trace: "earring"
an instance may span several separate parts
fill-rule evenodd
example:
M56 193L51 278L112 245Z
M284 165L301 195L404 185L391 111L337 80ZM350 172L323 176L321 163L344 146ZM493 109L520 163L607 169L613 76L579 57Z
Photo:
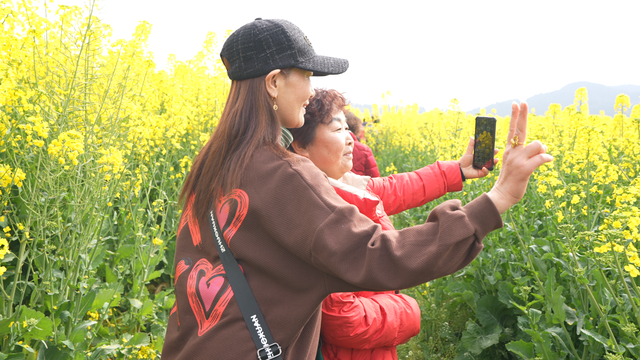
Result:
M273 108L276 112L278 109L278 107L276 103L276 98L274 97L272 97L273 104Z

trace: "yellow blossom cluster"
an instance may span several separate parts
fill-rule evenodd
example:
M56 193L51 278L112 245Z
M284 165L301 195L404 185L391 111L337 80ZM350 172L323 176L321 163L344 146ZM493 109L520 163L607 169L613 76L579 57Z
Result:
M152 348L148 346L141 346L140 348L135 350L130 358L135 359L156 359L157 355L155 350Z
M65 157L74 165L78 165L78 156L84 153L84 137L78 130L72 130L61 133L56 139L51 142L48 148L48 152L50 156L58 161L63 166L66 162Z
M601 239L591 247L595 254L602 254L612 250L623 251L624 247L608 237L626 241L632 247L640 242L640 111L640 104L634 106L629 115L623 112L630 105L616 104L616 117L589 114L587 90L582 88L576 91L574 104L563 108L558 104L551 104L544 115L538 115L532 110L529 115L527 143L537 139L547 145L549 153L555 157L554 162L542 166L533 174L530 184L533 189L526 194L529 207L536 206L547 211L555 226L568 225L581 230L596 229L596 238ZM379 164L392 164L384 168L386 174L409 171L439 160L457 160L464 152L470 136L474 134L475 115L487 115L486 111L471 115L460 111L458 101L453 99L447 110L435 110L419 113L416 105L395 107L385 105L361 112L354 111L366 121L367 144L373 149ZM496 149L504 150L510 118L497 116ZM633 276L640 265L629 255L624 269ZM482 180L490 187L489 177ZM600 236L606 230L612 233Z
M7 188L13 184L18 187L22 187L22 182L26 179L26 175L20 168L13 169L8 165L0 164L0 195L4 194L2 188Z
M8 248L9 245L7 240L4 238L0 238L0 260L4 259L5 255L10 252ZM5 266L0 266L0 276L2 276L6 271L7 270Z
M103 156L96 162L101 165L99 172L105 173L105 180L110 181L113 175L117 179L119 179L121 174L125 167L125 161L123 156L123 152L116 148L111 146L107 149L99 149L98 152Z
M45 121L39 116L32 116L28 118L26 123L18 125L18 128L23 130L26 135L25 140L29 146L36 146L41 148L45 145L44 139L47 139L49 134L49 124Z

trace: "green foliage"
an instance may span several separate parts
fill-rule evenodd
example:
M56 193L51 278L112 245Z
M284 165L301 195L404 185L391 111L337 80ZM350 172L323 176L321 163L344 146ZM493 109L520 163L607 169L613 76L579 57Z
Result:
M638 139L640 131L630 138L619 138L621 123L567 109L562 114L557 110L547 117L536 117L530 132L544 139L551 149L556 146L563 150L553 152L555 163L534 173L524 199L503 215L504 227L485 236L483 250L473 262L457 273L407 291L417 299L423 314L422 332L408 343L399 347L400 359L626 359L639 358L640 290L636 269L637 255L640 194ZM458 159L466 145L464 136L458 136L438 127L455 121L449 114L435 111L419 117L403 109L388 109L380 114L380 125L368 132L382 175L408 171L442 160ZM430 210L446 200L457 199L466 204L490 189L499 173L499 168L491 177L465 182L463 192L449 194L420 208L409 210L391 217L397 229L426 222ZM412 117L401 119L412 130L393 127L399 114ZM437 138L436 144L418 147L420 134L423 139ZM403 131L412 131L412 144L407 144ZM461 124L464 133L473 119L466 118ZM581 99L581 108L587 109L586 92ZM459 138L456 152L450 142ZM445 322L449 331L440 330ZM629 122L627 117L618 120Z
M168 71L157 71L145 44L151 25L140 23L131 40L110 41L110 30L93 15L94 1L85 9L63 6L54 15L47 9L49 17L42 17L30 0L7 1L0 6L0 39L3 45L0 61L0 230L0 359L93 359L156 358L162 349L167 320L175 301L172 286L174 244L180 213L177 196L192 159L216 125L228 91L228 81L214 52L215 36L209 35L202 51L187 63L172 61Z

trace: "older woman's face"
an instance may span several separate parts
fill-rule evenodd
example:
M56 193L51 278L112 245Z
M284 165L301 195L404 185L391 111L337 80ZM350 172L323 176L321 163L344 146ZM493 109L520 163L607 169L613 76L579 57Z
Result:
M317 126L314 140L302 151L301 155L308 157L314 164L328 176L334 179L339 179L347 172L351 170L353 166L353 141L349 133L345 117L342 111L334 111L331 116L331 121L328 123L321 123Z

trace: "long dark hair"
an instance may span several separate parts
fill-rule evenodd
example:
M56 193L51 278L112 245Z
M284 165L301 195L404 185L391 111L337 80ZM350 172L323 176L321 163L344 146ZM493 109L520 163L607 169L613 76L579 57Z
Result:
M213 199L234 189L239 187L241 179L252 156L259 147L265 147L283 158L292 156L280 146L281 127L272 106L265 84L266 75L258 77L239 81L232 81L226 105L216 129L207 143L201 150L195 159L190 172L185 181L179 198L182 203L194 194L193 212L200 222L206 221L209 208Z

